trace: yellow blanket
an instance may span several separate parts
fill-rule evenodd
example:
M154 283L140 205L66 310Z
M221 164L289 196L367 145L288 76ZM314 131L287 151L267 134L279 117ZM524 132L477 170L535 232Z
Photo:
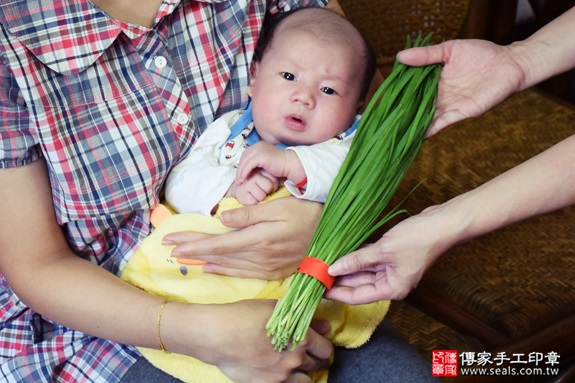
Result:
M225 233L231 230L223 225L218 218L195 214L174 214L161 221L152 234L144 240L140 248L130 260L121 275L122 279L143 289L176 301L183 301L193 303L225 303L248 299L279 299L286 292L290 279L269 281L256 279L247 279L202 273L202 265L183 265L170 256L173 246L162 246L161 241L164 236L173 232L192 231L211 234ZM328 336L336 346L352 348L359 347L367 341L388 310L389 301L383 301L371 304L352 306L333 301L323 300L316 313L315 318L329 320L331 328ZM227 383L231 382L217 367L203 363L191 357L152 349L139 348L145 358L158 368L185 382L192 383ZM319 383L327 382L328 371L320 371L312 375L313 382ZM226 201L234 205L233 201Z

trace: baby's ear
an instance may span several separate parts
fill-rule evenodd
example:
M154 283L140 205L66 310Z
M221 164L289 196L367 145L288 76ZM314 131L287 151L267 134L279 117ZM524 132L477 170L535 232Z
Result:
M251 73L251 74L247 91L248 91L248 94L251 98L253 90L254 89L252 89L256 81L257 76L259 71L260 62L258 61L253 64L253 69Z

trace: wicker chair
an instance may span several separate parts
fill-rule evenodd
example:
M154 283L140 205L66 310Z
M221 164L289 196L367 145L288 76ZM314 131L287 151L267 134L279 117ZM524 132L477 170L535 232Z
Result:
M443 256L427 273L417 289L403 302L393 302L389 317L399 331L429 360L433 349L496 353L502 351L508 354L555 351L561 355L562 381L557 377L490 377L488 382L560 382L575 381L574 368L575 341L575 206L560 211L524 221L456 247ZM426 141L420 153L397 194L402 197L423 179L423 183L408 199L404 207L414 214L427 207L444 202L487 181L542 151L562 139L575 134L575 107L532 88L515 95L480 118L463 122ZM339 0L346 14L362 31L375 48L382 73L386 73L396 54L405 45L405 36L433 32L436 41L460 37L484 37L503 34L488 30L487 18L495 5L495 1ZM462 377L446 379L446 382L486 382L485 378ZM509 1L499 5L507 7L513 2ZM496 14L510 14L509 9Z
M463 28L469 8L470 0L448 0L444 1L426 0L390 1L356 0L340 1L346 15L364 33L375 49L379 66L386 66L394 63L396 53L405 46L406 36L414 38L419 34L425 35L433 31L435 41L440 41L458 37Z

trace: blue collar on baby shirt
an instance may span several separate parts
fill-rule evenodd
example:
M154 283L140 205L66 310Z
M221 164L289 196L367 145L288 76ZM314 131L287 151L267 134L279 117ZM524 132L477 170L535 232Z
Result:
M238 120L231 128L231 131L227 141L232 139L242 132L245 128L253 122L252 110L252 106L251 101L247 107ZM246 138L245 137L246 141L250 146L261 140L261 139L254 126L254 128ZM353 134L359 125L360 119L358 118L345 132L345 136ZM279 142L276 146L282 149L284 149L288 146Z

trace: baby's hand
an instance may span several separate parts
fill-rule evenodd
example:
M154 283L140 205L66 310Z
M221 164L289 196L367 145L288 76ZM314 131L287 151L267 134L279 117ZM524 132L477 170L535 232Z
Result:
M251 173L259 169L265 170L270 175L276 178L288 177L289 170L288 157L290 153L264 141L260 141L248 148L242 153L239 165L237 170L236 181L239 184L243 184L249 178Z
M241 184L234 182L228 191L228 195L234 196L237 199L244 205L254 205L264 200L268 194L276 191L279 186L279 181L277 177L274 177L264 171L257 170L250 172L249 178Z

